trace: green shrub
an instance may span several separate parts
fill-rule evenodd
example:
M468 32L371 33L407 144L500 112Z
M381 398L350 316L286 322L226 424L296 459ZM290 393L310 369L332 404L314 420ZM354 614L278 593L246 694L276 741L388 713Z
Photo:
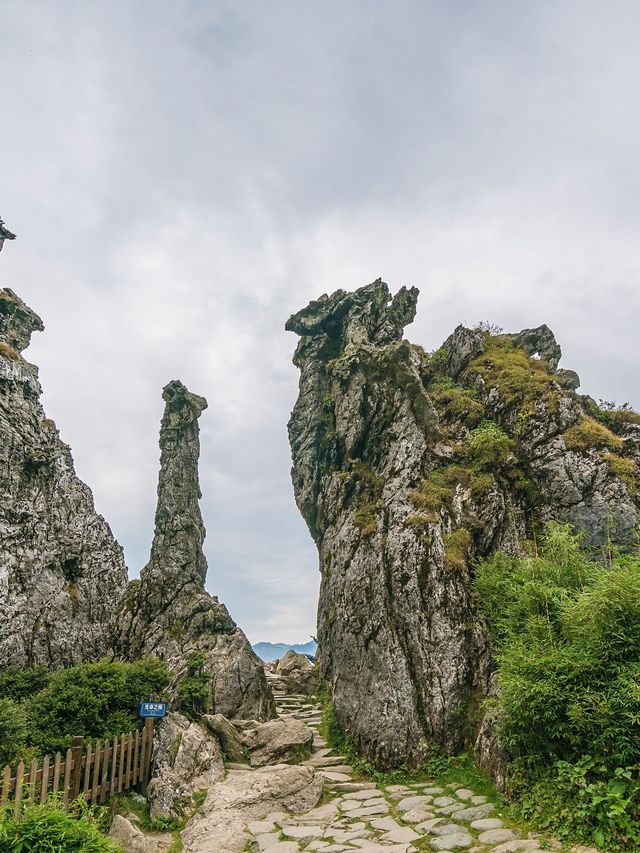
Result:
M534 413L539 402L544 402L550 411L556 411L560 397L556 378L551 372L548 364L543 360L532 358L511 340L487 336L485 352L471 362L465 373L469 375L479 373L485 381L487 388L497 387L501 402L507 408L518 408L526 418Z
M121 848L103 834L106 817L103 811L87 807L83 800L79 799L66 808L55 797L40 805L24 805L16 818L11 807L6 807L0 811L0 853L84 853L122 853Z
M48 686L23 702L29 727L29 742L44 754L66 749L75 734L91 739L105 739L139 727L140 723L137 714L139 702L150 695L161 693L168 681L166 665L157 659L146 659L135 663L107 661L76 666L54 673Z
M584 416L582 420L565 431L563 435L564 441L568 450L576 452L586 453L593 449L605 449L615 452L621 451L624 442L602 423L589 416Z
M515 445L511 438L493 421L486 420L481 425L469 432L466 441L466 448L469 459L482 469L494 470L504 465L513 454Z
M446 418L463 420L466 426L471 427L480 423L484 416L484 407L478 399L475 391L456 384L451 380L443 379L435 382L428 388L428 393L439 413Z
M20 703L23 699L30 697L44 688L49 684L53 676L53 672L45 665L26 668L15 666L0 672L0 698L8 698Z
M640 842L640 605L640 556L615 557L611 564L586 560L568 526L555 523L546 526L540 556L523 558L497 554L477 566L476 583L481 608L488 621L497 662L502 739L515 760L513 790L518 794L523 814L577 840L608 845L612 849L629 849Z
M630 495L635 496L638 491L638 469L636 463L631 459L626 458L613 453L608 454L604 454L604 458L613 474L621 480L626 486Z
M0 698L0 768L7 764L13 764L20 754L25 744L27 729L23 711L17 704L10 699Z

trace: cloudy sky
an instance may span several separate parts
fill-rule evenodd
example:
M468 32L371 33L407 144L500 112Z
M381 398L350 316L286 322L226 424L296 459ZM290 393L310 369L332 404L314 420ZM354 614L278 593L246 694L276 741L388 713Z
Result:
M418 316L406 334L429 349L436 348L456 324L490 320L510 331L547 322L563 344L564 366L577 369L588 394L638 405L637 340L640 315L640 51L640 3L590 0L324 0L252 0L0 0L0 214L20 238L0 255L0 285L12 287L43 317L46 327L25 355L40 366L45 407L74 451L77 469L122 544L133 575L145 564L152 535L163 384L176 377L210 400L202 424L201 474L210 590L219 595L252 640L305 641L314 630L318 581L316 552L293 501L286 424L297 390L297 372L290 362L296 339L282 329L287 316L323 292L360 286L382 276L394 290L406 283L421 288Z

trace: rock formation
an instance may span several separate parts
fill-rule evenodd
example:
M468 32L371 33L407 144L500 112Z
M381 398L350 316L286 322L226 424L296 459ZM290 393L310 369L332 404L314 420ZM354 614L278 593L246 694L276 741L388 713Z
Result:
M29 343L32 332L44 330L42 320L10 289L0 291L0 666L46 664L56 668L99 658L107 653L112 635L115 606L126 589L127 575L122 552L107 523L95 510L91 491L75 474L70 448L62 442L54 422L46 417L40 402L41 389L37 369L20 355Z
M166 405L160 432L161 456L154 538L149 562L143 570L139 581L133 581L125 599L121 617L123 627L117 646L120 655L132 659L151 654L165 659L173 676L174 688L187 671L194 654L202 655L202 668L208 680L208 694L205 711L229 716L267 720L275 715L275 708L262 665L243 634L218 599L204 591L207 563L202 549L205 533L199 506L200 493L198 476L199 434L198 418L207 405L206 399L189 392L180 381L172 381L162 390Z
M497 550L523 551L542 523L551 518L567 520L586 533L586 545L601 547L611 539L625 546L633 541L638 518L637 486L640 457L640 418L615 413L607 423L589 398L577 396L578 374L556 369L562 352L548 326L504 336L490 329L458 327L440 349L432 355L402 339L404 326L414 319L418 290L402 288L392 300L387 285L379 280L350 294L341 290L319 299L289 319L286 328L301 336L293 361L300 369L300 392L289 425L295 498L318 548L322 578L318 614L319 657L322 676L330 681L337 717L359 748L380 766L418 765L434 745L451 753L472 742L477 732L477 707L490 688L492 665L485 630L475 614L471 569L473 559Z
M315 667L307 657L290 649L277 664L275 668L275 673L279 678L283 688L289 693L313 695L320 685L317 671Z

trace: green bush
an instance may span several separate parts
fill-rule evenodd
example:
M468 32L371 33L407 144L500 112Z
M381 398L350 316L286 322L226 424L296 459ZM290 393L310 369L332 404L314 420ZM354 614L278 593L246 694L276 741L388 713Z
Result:
M105 660L97 663L80 665L54 673L48 686L23 702L26 717L29 728L28 741L43 754L66 749L75 734L91 739L105 739L139 727L140 723L137 714L139 702L150 695L162 693L168 679L165 663L155 659L146 659L132 664Z
M7 764L12 764L18 757L25 744L27 729L22 709L13 700L0 698L0 768Z
M47 666L40 665L26 668L16 666L10 667L0 673L0 698L7 698L19 703L24 699L33 695L47 686L54 674Z
M555 523L546 526L540 555L526 558L496 555L477 566L476 585L481 605L491 630L494 655L497 659L502 739L515 760L512 786L522 804L523 815L578 840L607 845L612 849L629 849L640 843L640 600L640 556L615 557L611 564L587 561L568 526Z
M469 459L482 469L495 469L505 464L514 451L514 444L512 440L495 422L486 420L479 426L469 432L466 441L467 452Z
M82 799L76 801L68 808L63 807L59 800L53 798L41 805L24 805L16 818L11 807L6 807L0 811L0 853L76 853L122 853L121 848L103 834L104 822L103 811L87 807Z

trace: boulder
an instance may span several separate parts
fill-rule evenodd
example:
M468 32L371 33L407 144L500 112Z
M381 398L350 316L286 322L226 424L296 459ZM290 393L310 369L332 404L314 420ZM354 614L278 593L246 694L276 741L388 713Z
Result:
M250 762L253 767L260 767L281 762L296 761L302 758L307 758L312 747L314 732L301 721L291 718L270 721L247 730L243 735L243 744L251 751Z
M123 849L124 853L159 853L170 850L173 838L169 835L157 836L147 836L127 818L121 815L115 815L108 833L109 837Z
M147 796L152 819L163 816L178 820L192 804L192 797L195 792L207 789L224 776L224 765L221 747L217 738L200 725L177 713L169 713L157 727L152 759L152 778L148 786Z
M275 671L284 685L287 692L311 695L319 688L319 678L316 668L306 656L290 649L278 663Z
M181 835L184 853L242 853L250 837L245 828L247 822L263 819L272 812L304 813L315 807L322 796L323 780L309 767L280 765L275 767L262 768L254 772L231 771L225 781L215 784L198 812L187 824Z
M231 722L221 714L203 715L201 721L210 732L217 737L221 745L224 755L229 761L236 762L241 762L246 760L245 753L242 742L237 730Z

